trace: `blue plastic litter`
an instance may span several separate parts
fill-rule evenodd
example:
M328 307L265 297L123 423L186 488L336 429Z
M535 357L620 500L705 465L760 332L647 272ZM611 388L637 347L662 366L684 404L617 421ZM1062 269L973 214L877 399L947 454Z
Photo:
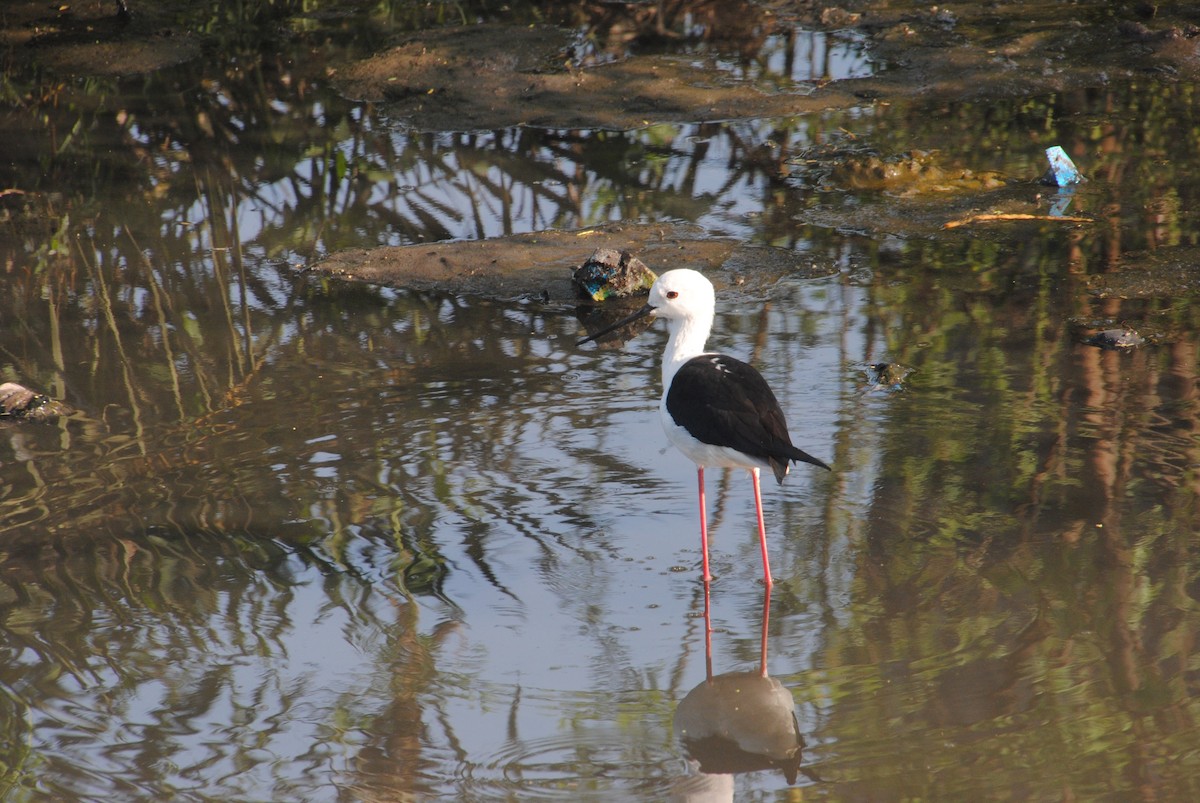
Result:
M1053 146L1046 149L1045 153L1049 163L1049 169L1041 179L1042 183L1053 186L1066 187L1086 181L1085 177L1080 173L1070 158L1060 146Z
M1075 190L1073 186L1066 188L1061 188L1051 196L1053 199L1048 212L1051 217L1060 217L1065 216L1074 196Z

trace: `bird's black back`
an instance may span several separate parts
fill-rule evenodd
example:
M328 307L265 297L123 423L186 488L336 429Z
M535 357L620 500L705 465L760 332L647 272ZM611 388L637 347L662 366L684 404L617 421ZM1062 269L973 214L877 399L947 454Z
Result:
M792 445L782 410L766 381L754 367L730 356L719 354L704 354L688 360L673 377L666 399L666 409L676 423L704 444L728 447L768 462L780 484L786 474L789 461L801 461L828 468L825 463Z

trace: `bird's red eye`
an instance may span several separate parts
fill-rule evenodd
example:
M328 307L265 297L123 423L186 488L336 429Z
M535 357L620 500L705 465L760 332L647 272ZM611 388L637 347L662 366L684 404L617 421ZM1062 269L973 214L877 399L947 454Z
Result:
M676 291L669 291L665 294L668 299L674 299L678 297L679 293Z

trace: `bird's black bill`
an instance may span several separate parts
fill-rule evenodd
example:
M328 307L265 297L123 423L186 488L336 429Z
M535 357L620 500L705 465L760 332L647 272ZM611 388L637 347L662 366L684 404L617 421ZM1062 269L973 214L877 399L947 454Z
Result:
M652 304L647 304L632 314L577 341L577 346L596 340L601 337L624 326L650 314L656 309Z

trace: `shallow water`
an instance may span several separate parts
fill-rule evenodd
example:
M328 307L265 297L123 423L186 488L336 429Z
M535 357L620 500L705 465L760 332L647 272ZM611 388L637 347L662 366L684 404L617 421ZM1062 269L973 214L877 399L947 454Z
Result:
M79 133L62 149L14 161L4 182L37 192L50 225L12 211L0 236L7 270L1 318L4 374L79 407L68 421L0 429L0 758L6 799L398 800L678 799L1194 799L1200 790L1196 733L1197 312L1191 294L1175 292L1120 299L1096 295L1096 278L1119 276L1128 261L1188 270L1198 234L1194 86L1138 83L988 104L873 105L811 118L652 126L632 132L509 130L468 134L411 132L382 109L343 102L299 69L266 60L225 84L188 67L110 86L94 110L73 108L51 123ZM780 488L763 486L776 584L766 623L749 484L742 473L708 472L714 570L707 650L692 466L668 447L657 420L659 328L615 349L574 346L582 330L571 309L345 285L294 269L334 249L584 226L607 220L677 220L805 256L814 270L780 275L750 264L724 269L713 346L756 363L777 391L798 444L835 466L831 474L800 465ZM960 214L951 200L838 188L823 170L826 149L852 145L887 153L939 147L952 163L1033 178L1049 143L1067 146L1091 177L1070 208L1101 219L1092 228L1028 223L943 233L933 224ZM764 667L792 695L803 751L794 785L779 768L713 776L690 764L672 718L705 677ZM1121 324L1155 335L1147 346L1125 354L1082 344L1078 329ZM913 368L900 389L875 383L867 365L887 361ZM1002 192L1023 197L1045 190L1021 184ZM196 107L223 136L204 136Z

